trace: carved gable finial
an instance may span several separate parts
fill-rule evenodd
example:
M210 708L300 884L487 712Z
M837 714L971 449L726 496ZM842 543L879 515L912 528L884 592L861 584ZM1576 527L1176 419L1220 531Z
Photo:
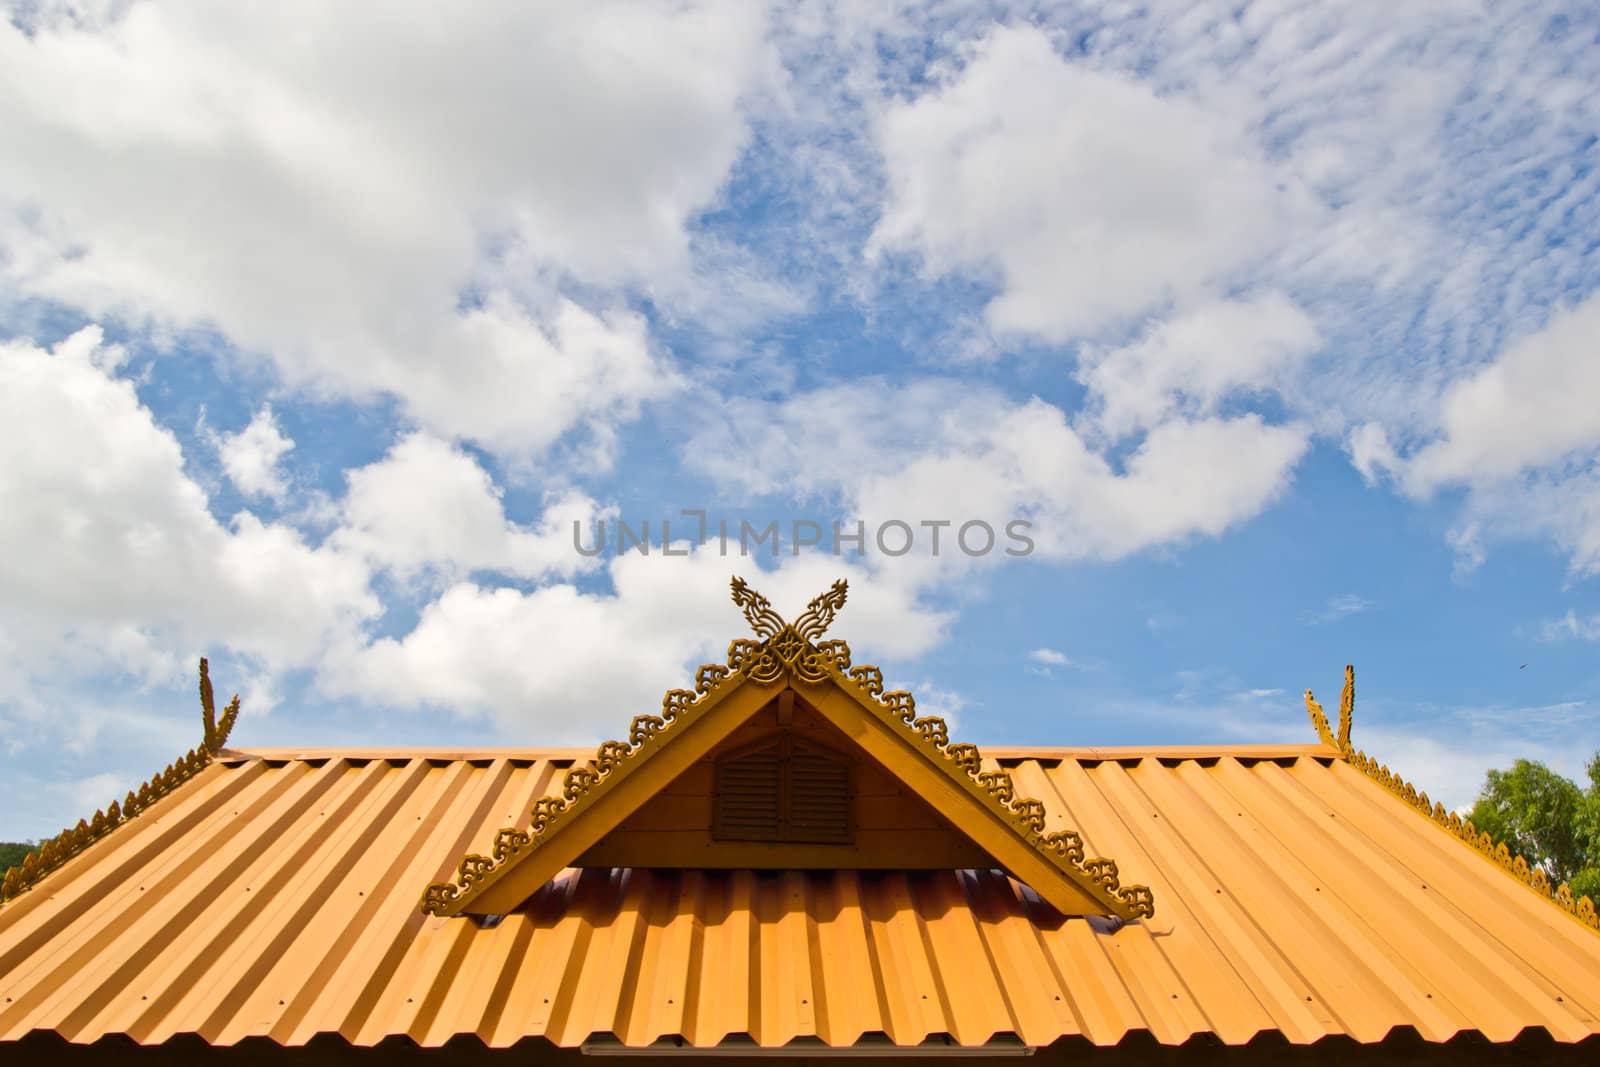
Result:
M218 719L208 662L203 656L199 662L199 691L202 710L203 736L200 744L140 785L137 792L130 790L121 802L113 801L108 807L96 811L92 819L83 819L55 837L41 842L38 848L28 853L21 864L5 870L0 878L0 904L10 901L117 827L145 811L152 804L204 769L224 747L240 711L240 698L235 694Z
M1351 745L1351 732L1353 716L1354 688L1354 676L1353 665L1347 665L1345 683L1341 696L1340 715L1336 740L1338 748L1342 751L1348 751Z
M837 579L830 589L809 601L806 609L794 624L794 629L803 639L810 641L822 635L831 624L837 612L843 608L847 595L847 583L845 579Z
M845 579L837 579L829 589L811 600L802 614L791 624L778 615L767 598L752 588L740 577L734 576L731 582L733 600L743 611L752 629L762 640L757 642L739 638L730 644L728 661L730 669L744 672L761 685L773 684L789 673L809 683L819 683L828 676L827 666L837 658L842 642L813 643L824 633L846 601L848 585Z
M770 638L785 628L787 624L773 609L768 598L748 586L742 577L734 576L731 581L732 597L735 604L740 607L753 631L765 640Z
M1341 696L1339 722L1336 735L1332 730L1323 708L1314 698L1312 690L1306 689L1305 700L1308 713L1321 741L1348 758L1353 751L1351 743L1351 734L1353 719L1354 687L1354 665L1347 665L1345 671L1345 683Z
M209 676L209 666L206 657L201 657L199 661L199 688L203 721L203 747L214 755L224 747L240 710L240 698L236 693L225 708L220 722L216 715L213 689Z

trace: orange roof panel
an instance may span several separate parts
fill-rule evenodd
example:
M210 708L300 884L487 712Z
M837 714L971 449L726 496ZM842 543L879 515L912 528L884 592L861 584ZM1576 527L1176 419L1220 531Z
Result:
M562 752L223 753L170 794L0 909L0 1042L46 1030L78 1043L122 1033L149 1044L190 1032L224 1046L255 1035L293 1046L330 1032L363 1046L400 1034L429 1047L469 1034L496 1048L538 1036L565 1047L610 1037L632 1046L675 1037L702 1047L745 1036L764 1047L811 1040L840 1047L880 1034L903 1046L944 1034L967 1046L1008 1035L1040 1047L1071 1036L1105 1047L1145 1033L1167 1045L1205 1035L1233 1047L1270 1033L1298 1046L1337 1034L1370 1044L1405 1026L1434 1042L1468 1031L1502 1043L1533 1026L1566 1043L1600 1033L1600 939L1343 760L1301 749L1043 750L1001 754L1018 783L1089 844L1140 871L1164 904L1154 921L1064 918L999 872L568 870L500 922L426 916L416 909L418 887L446 876L463 851L484 848L499 827L527 819L533 799L555 790L572 755Z

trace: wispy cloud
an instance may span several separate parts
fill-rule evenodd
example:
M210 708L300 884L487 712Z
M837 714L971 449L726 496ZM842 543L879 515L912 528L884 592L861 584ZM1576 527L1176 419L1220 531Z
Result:
M1060 650L1048 647L1033 648L1027 655L1030 665L1026 668L1029 673L1045 677L1053 677L1056 669L1060 668L1080 672L1104 671L1106 665L1103 661L1094 658L1070 657Z
M1560 619L1546 621L1542 626L1540 636L1542 640L1551 641L1578 639L1589 641L1600 641L1600 614L1592 615L1586 618L1581 618L1571 609Z
M1159 612L1146 617L1146 628L1153 634L1159 634L1175 627L1181 622L1180 617L1175 614L1167 612Z
M951 731L960 729L963 715L970 709L981 710L982 704L975 704L958 691L923 680L912 687L916 697L918 714L942 717Z
M1600 748L1600 731L1591 702L1569 701L1543 705L1482 707L1457 709L1409 708L1403 718L1389 712L1402 709L1380 708L1381 721L1365 729L1358 705L1357 743L1437 801L1454 811L1473 803L1489 769L1506 769L1520 758L1544 763L1556 772L1582 780L1586 761Z
M1352 593L1329 598L1322 610L1308 615L1305 620L1312 624L1323 624L1335 622L1348 617L1365 612L1376 606L1375 602Z

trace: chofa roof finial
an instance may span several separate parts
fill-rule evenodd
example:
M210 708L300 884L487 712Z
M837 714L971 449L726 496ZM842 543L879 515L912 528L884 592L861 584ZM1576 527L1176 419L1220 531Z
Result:
M1345 682L1341 697L1337 735L1331 730L1325 713L1321 705L1315 700L1311 689L1305 690L1305 701L1308 713L1321 741L1348 758L1352 750L1351 741L1351 731L1353 716L1354 688L1354 665L1347 665L1345 669Z
M731 580L732 599L743 611L753 631L764 639L769 639L790 626L772 607L769 599L752 588L742 577L734 576ZM846 601L848 588L847 580L836 579L829 589L811 600L804 611L791 627L803 640L811 641L824 633Z

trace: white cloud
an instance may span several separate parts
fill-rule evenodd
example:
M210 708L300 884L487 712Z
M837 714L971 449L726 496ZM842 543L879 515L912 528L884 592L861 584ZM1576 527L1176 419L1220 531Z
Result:
M876 89L884 206L869 250L912 253L930 278L973 277L999 291L987 314L1001 348L1035 340L1076 345L1089 409L1075 421L1084 431L1135 432L1173 412L1205 414L1212 397L1246 400L1250 391L1276 392L1291 418L1346 441L1353 461L1370 482L1387 473L1415 497L1457 485L1474 489L1463 523L1484 537L1555 537L1583 573L1600 562L1600 524L1580 523L1552 504L1535 524L1503 483L1520 476L1586 496L1589 482L1559 477L1558 468L1592 466L1600 432L1583 398L1595 390L1584 338L1597 333L1594 304L1550 318L1552 304L1593 293L1593 248L1571 237L1600 225L1600 172L1579 163L1600 113L1585 86L1600 75L1600 60L1555 12L1449 4L1420 7L1237 5L1201 3L1107 7L1056 15L1011 7L995 15L943 9L874 21L868 100ZM1286 333L1259 348L1224 341L1220 361L1154 343L1167 329L1131 321L1150 311L1179 323L1198 307L1246 303L1233 294L1280 288L1319 335L1313 344ZM929 329L943 358L960 357L960 328ZM1543 351L1504 356L1536 330ZM861 79L828 74L861 95ZM1272 315L1237 323L1268 331ZM1488 551L1481 538L1463 561Z
M1056 342L1109 325L1171 300L1199 295L1267 250L1294 207L1243 123L1228 114L1175 95L1161 95L1128 75L1068 62L1056 53L1045 33L1030 27L997 28L976 45L966 66L915 99L892 104L877 130L889 185L888 201L870 248L918 252L928 273L993 269L1003 289L987 310L996 330L1028 332Z
M1160 424L1174 414L1211 415L1225 398L1239 391L1259 393L1282 388L1315 346L1319 336L1310 319L1281 293L1268 292L1249 299L1210 301L1150 326L1135 342L1109 351L1088 347L1080 353L1077 379L1091 391L1087 406L1096 429L1114 438Z
M294 446L294 442L282 433L270 406L263 406L244 429L234 434L221 434L217 440L218 450L225 474L239 491L248 496L265 496L281 502L288 490L288 485L280 466L282 459Z
M1370 482L1383 472L1412 499L1425 499L1447 487L1466 490L1462 514L1447 537L1457 554L1457 574L1469 573L1485 562L1489 538L1502 537L1553 539L1567 554L1573 572L1587 575L1600 571L1600 417L1590 399L1600 386L1600 294L1554 314L1547 324L1512 344L1487 365L1451 385L1442 395L1432 438L1407 453L1391 444L1387 431L1375 424L1363 424L1351 433L1348 447L1354 464Z
M1194 536L1215 536L1256 514L1282 491L1309 441L1303 427L1270 425L1254 413L1233 418L1170 419L1149 432L1118 469L1074 431L1062 409L1036 398L1019 405L996 392L961 383L917 382L901 386L870 380L766 402L746 401L725 408L722 419L703 424L687 450L691 463L760 493L783 485L840 496L847 511L874 525L895 519L915 526L924 520L987 521L997 532L997 544L1007 547L1002 531L1013 518L1031 522L1037 554L1053 559L1113 559ZM964 556L943 546L945 565L960 567ZM762 464L732 463L726 457L761 455ZM909 556L895 565L897 570L921 563Z
M1369 485L1375 484L1382 473L1393 472L1400 467L1401 461L1388 439L1387 433L1379 423L1365 422L1354 427L1348 435L1346 445L1353 465Z
M1146 626L1150 633L1159 634L1172 629L1182 621L1179 617L1170 613L1158 613L1146 617Z
M1600 444L1600 405L1593 401L1600 392L1600 294L1557 313L1544 327L1514 344L1488 366L1453 385L1444 395L1440 417L1441 435L1405 461L1403 483L1410 492L1422 496L1446 484L1490 485L1508 480L1527 469L1552 464L1579 453L1591 454Z
M30 33L0 21L0 123L7 131L9 164L0 171L0 245L11 284L99 317L117 315L162 326L214 328L239 347L269 357L289 384L359 399L390 393L423 425L507 451L536 451L575 429L601 433L674 385L673 370L648 339L644 320L601 297L560 297L568 279L582 286L643 284L684 271L690 217L715 196L746 137L742 98L770 78L761 5L738 3L597 3L548 10L510 4L438 18L432 9L400 3L369 11L290 3L225 11L197 1L131 5L114 20L45 19Z
M1055 668L1069 668L1079 671L1098 670L1103 668L1103 664L1095 662L1086 662L1069 656L1057 649L1042 647L1028 651L1027 656L1032 665L1026 668L1028 673L1044 677L1053 677Z
M1173 420L1151 431L1118 472L1104 457L1092 451L1068 424L1061 410L1038 399L995 412L976 448L932 452L911 460L894 475L869 480L858 490L858 508L876 518L895 516L983 518L1000 525L1017 515L1034 521L1034 537L1041 555L1063 559L1116 559L1146 548L1197 536L1214 536L1257 513L1286 486L1290 472L1306 448L1306 436L1299 428L1270 426L1253 414L1233 419Z
M1545 622L1541 629L1541 635L1544 640L1550 641L1574 638L1589 641L1600 641L1600 614L1581 619L1574 610L1570 610L1560 619Z
M325 663L320 684L328 692L397 707L442 706L460 714L489 714L509 732L548 743L586 741L624 726L632 714L656 711L666 688L691 685L695 662L722 662L728 639L748 634L748 627L727 593L729 577L740 572L788 619L839 576L855 579L837 632L849 635L858 662L918 655L940 639L950 617L918 603L914 589L890 580L861 581L863 571L823 556L801 556L774 572L761 573L750 560L723 559L703 548L682 559L623 555L608 564L613 593L589 593L567 584L549 584L528 593L461 582L424 608L414 628L404 636L335 651Z
M720 485L756 494L786 493L801 497L833 494L870 476L891 474L923 450L941 444L952 447L974 445L987 434L985 427L1007 403L991 389L940 380L890 381L881 377L826 385L779 400L733 397L711 405L686 450L686 462L716 479Z
M501 491L479 463L458 447L422 432L399 439L382 460L347 473L347 491L340 509L340 526L331 541L407 579L427 571L446 580L484 569L527 579L569 575L598 564L573 549L572 523L579 520L586 528L602 511L597 503L582 493L569 491L549 499L537 525L523 526L509 521L505 513Z
M924 678L904 687L912 693L916 703L916 711L919 716L935 716L945 720L948 732L954 740L970 739L962 736L972 730L972 724L966 721L966 712L974 704L960 692L936 684Z
M88 327L47 352L22 341L0 345L0 480L0 633L7 633L15 681L50 670L58 657L74 657L97 668L113 666L153 680L186 669L190 652L211 645L229 647L281 667L312 661L328 639L377 611L361 561L341 551L309 547L297 531L241 511L227 527L212 518L204 491L185 475L180 445L140 403L131 384L111 376L121 353L102 345L99 329Z
M1375 606L1373 601L1353 593L1349 593L1329 598L1321 610L1308 616L1306 621L1316 624L1331 623L1369 610Z

